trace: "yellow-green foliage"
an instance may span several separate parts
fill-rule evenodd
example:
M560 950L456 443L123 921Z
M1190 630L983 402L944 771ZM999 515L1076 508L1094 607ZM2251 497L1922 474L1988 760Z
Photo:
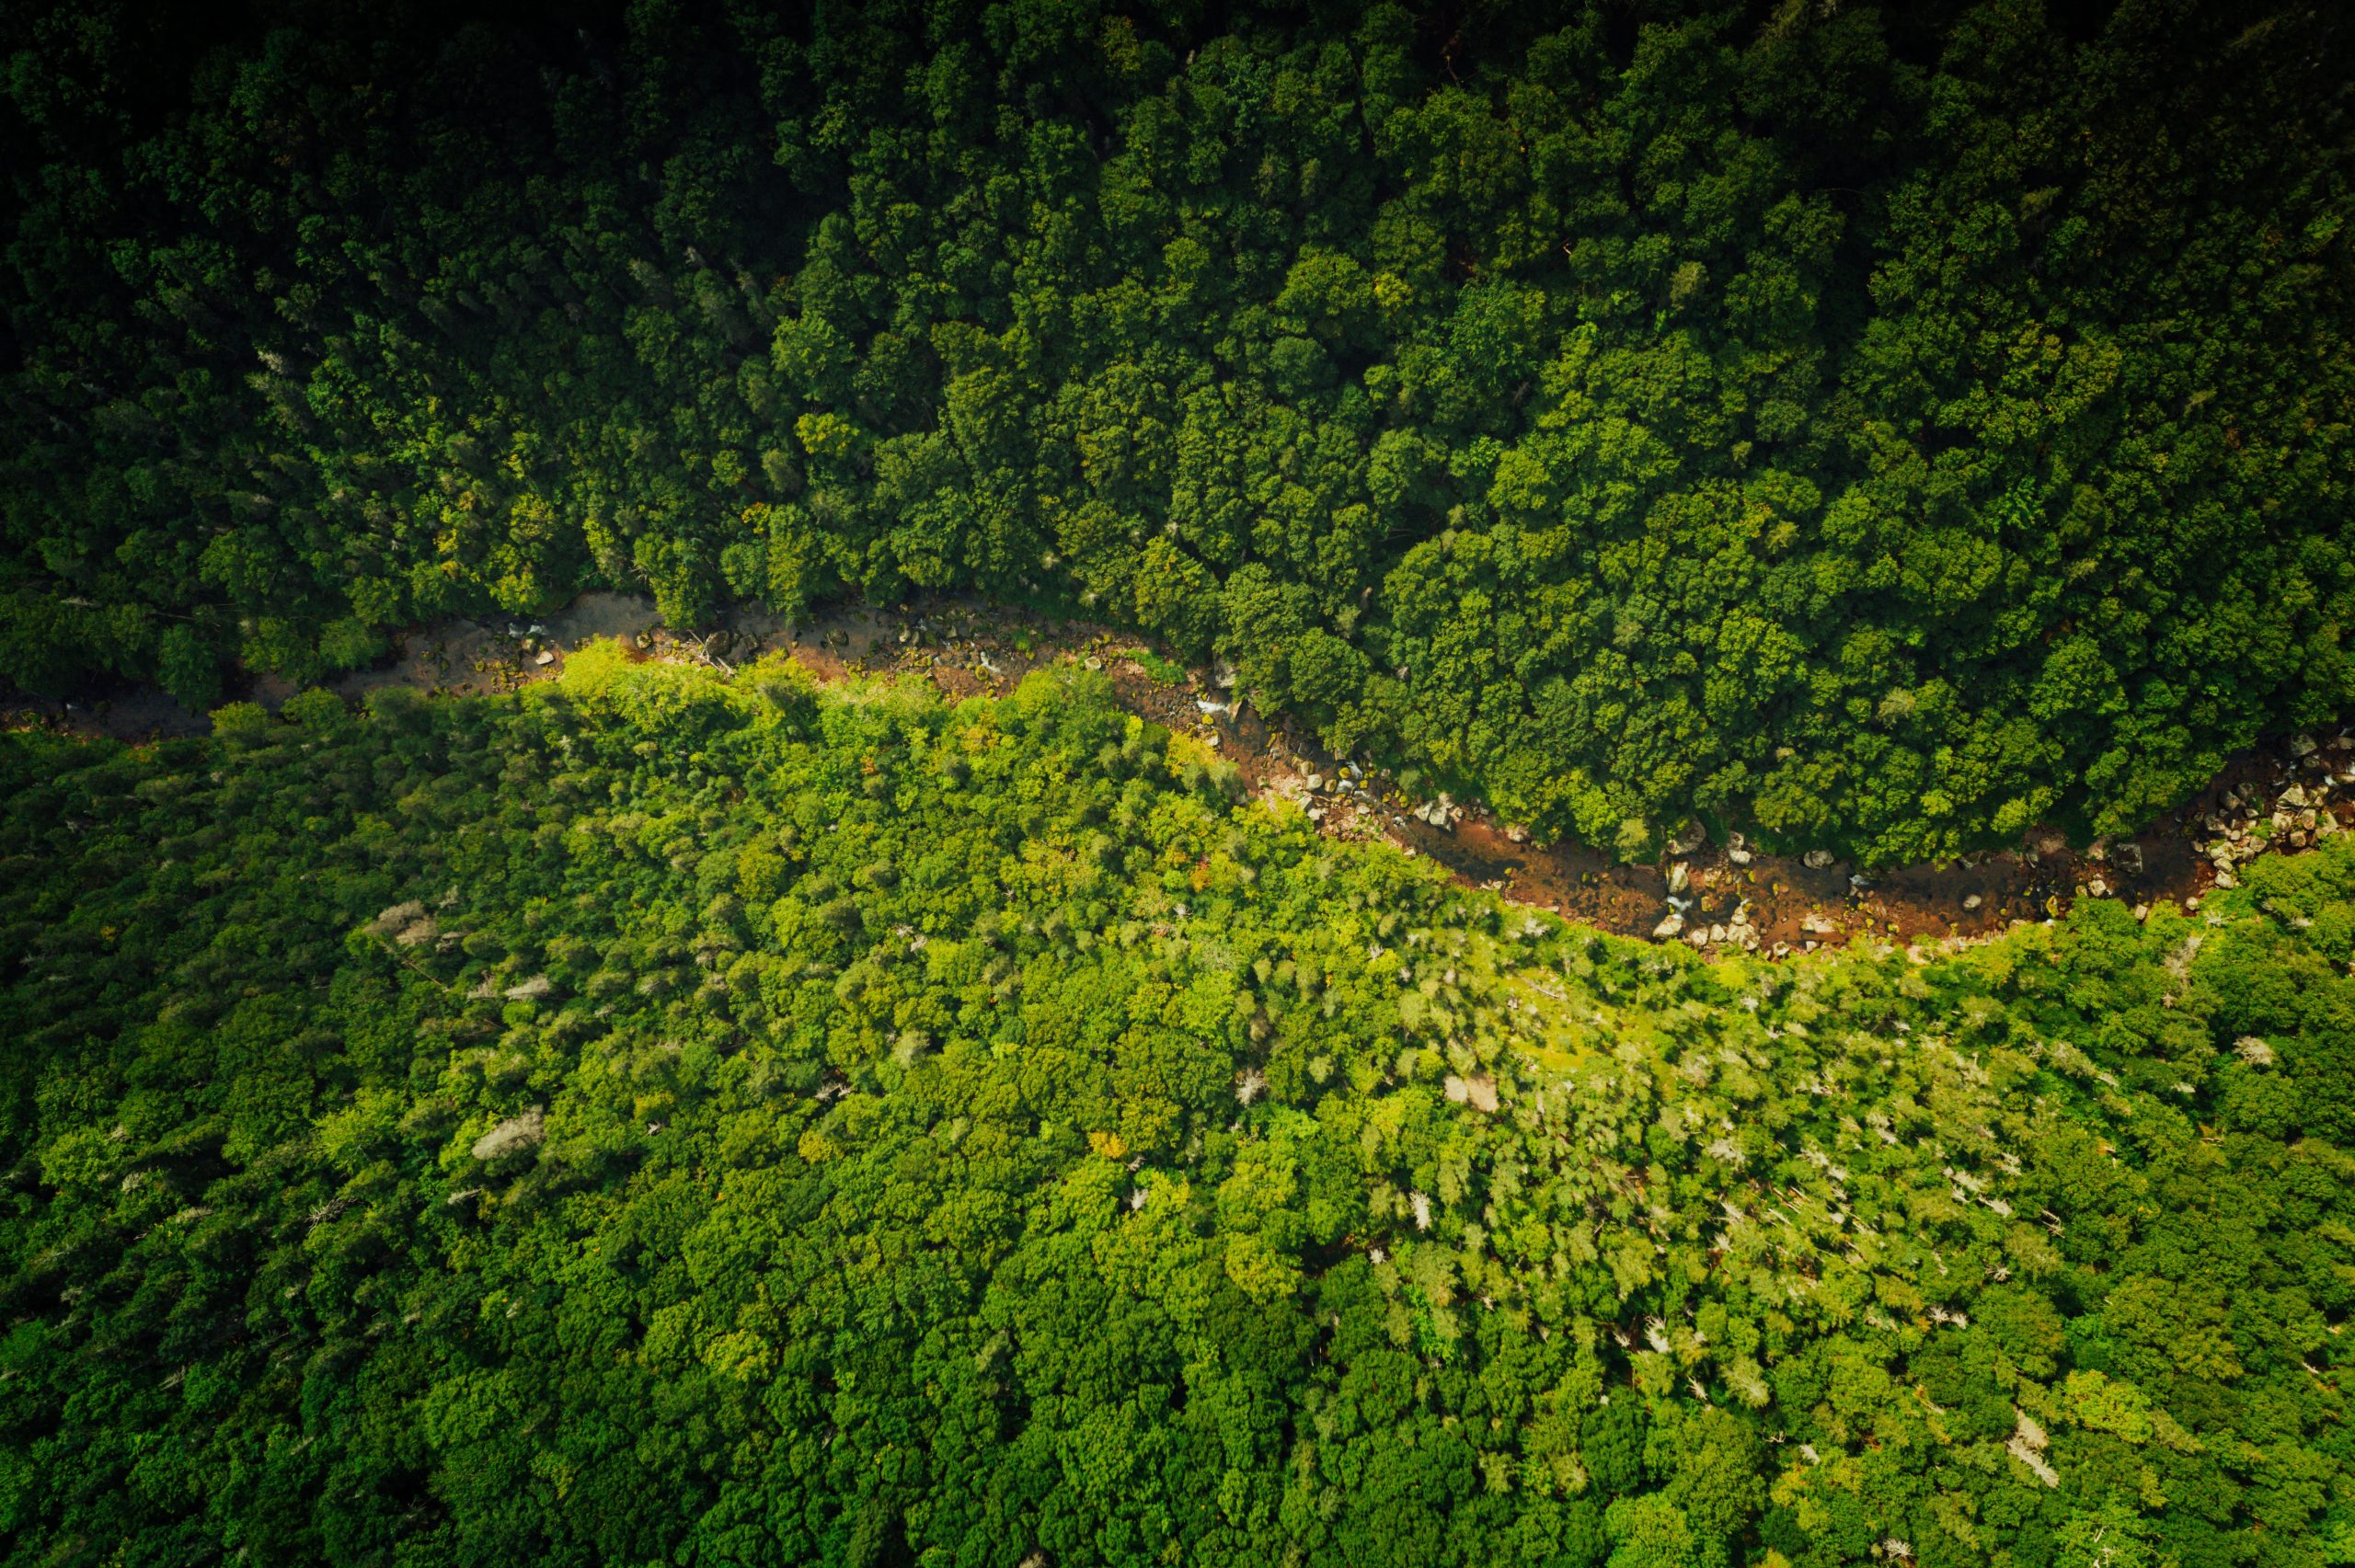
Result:
M1501 904L1384 846L1331 842L1286 807L1235 804L1182 741L1117 710L1100 676L1042 673L1005 699L946 704L912 681L824 694L769 664L737 676L631 662L607 646L576 652L565 681L492 701L308 698L144 751L14 735L0 746L0 1169L7 1325L0 1339L0 1519L27 1562L106 1546L129 1560L944 1562L1720 1565L1937 1562L2330 1562L2344 1553L2347 1429L2334 1353L2355 1295L2355 851L2269 859L2195 919L2089 902L2066 921L1934 963L1874 950L1716 966Z

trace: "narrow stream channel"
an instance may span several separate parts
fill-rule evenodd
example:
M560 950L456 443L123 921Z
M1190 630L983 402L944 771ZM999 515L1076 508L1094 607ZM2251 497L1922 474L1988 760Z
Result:
M1980 939L2019 923L2054 918L2080 897L2115 897L2136 909L2170 899L2192 908L2250 857L2301 851L2355 822L2355 743L2345 731L2285 738L2238 756L2194 799L2133 835L2078 848L2051 830L2032 830L2019 847L1950 862L1874 868L1754 853L1740 841L1685 841L1654 864L1625 864L1579 845L1541 846L1479 809L1407 798L1388 778L1350 766L1283 721L1271 725L1200 670L1176 680L1136 660L1136 637L1087 623L1051 623L973 600L943 601L890 610L846 606L794 627L755 610L739 609L703 638L662 627L649 599L596 591L542 619L447 620L403 634L381 664L327 683L348 698L393 684L452 696L506 691L561 673L566 652L594 637L615 636L649 658L734 664L782 650L823 681L893 670L925 675L951 696L1005 692L1031 670L1061 661L1086 662L1108 674L1125 706L1156 722L1199 737L1235 767L1251 792L1295 800L1335 837L1384 839L1442 865L1460 881L1612 933L1689 944L1706 952L1753 951L1778 956L1868 937L1902 945ZM206 732L209 723L155 690L139 688L88 705L21 698L0 704L4 722L130 739ZM265 677L247 695L274 708L295 688Z

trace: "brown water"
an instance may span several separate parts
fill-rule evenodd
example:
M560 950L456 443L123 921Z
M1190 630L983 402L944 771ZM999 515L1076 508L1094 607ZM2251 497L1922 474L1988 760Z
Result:
M2097 855L2039 830L2018 849L1946 864L1879 868L1858 886L1847 862L1812 869L1796 858L1755 854L1743 865L1724 843L1705 843L1650 865L1625 865L1578 846L1535 846L1473 807L1443 828L1419 818L1390 780L1369 773L1358 793L1334 793L1337 761L1284 720L1272 727L1200 670L1164 683L1129 656L1139 639L1097 624L1047 622L971 600L939 601L892 610L845 606L793 627L758 610L737 609L702 638L661 626L649 599L597 591L548 616L444 621L401 635L387 660L328 684L348 698L394 684L452 696L505 692L560 673L566 652L594 637L615 636L648 658L730 666L782 650L822 681L892 671L924 674L950 696L1004 692L1034 669L1066 660L1102 669L1130 709L1216 748L1255 794L1289 797L1317 812L1323 831L1343 838L1384 838L1442 865L1460 881L1609 932L1649 937L1668 909L1670 866L1684 865L1687 932L1727 926L1741 904L1761 951L1794 952L1867 936L1901 944L1977 937L2058 913L2097 884L2131 905L2198 899L2214 887L2215 870L2199 852L2211 812L2241 821L2264 813L2292 782L2355 794L2355 750L2335 737L2303 758L2280 746L2241 755L2191 804ZM89 706L17 700L0 721L132 740L205 732L208 723L155 691L132 690ZM293 688L265 678L247 695L274 708ZM2355 822L2355 808L2335 798L2321 810Z

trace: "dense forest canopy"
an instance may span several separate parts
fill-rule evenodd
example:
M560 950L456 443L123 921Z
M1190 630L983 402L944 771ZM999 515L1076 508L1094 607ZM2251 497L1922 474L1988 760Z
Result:
M213 717L211 735L140 744L0 735L0 1563L1228 1565L1276 1568L2322 1568L2355 1562L2355 1446L2335 1350L2355 1308L2355 834L2300 854L2227 853L2205 902L2078 906L1988 942L1717 960L1573 927L1246 791L1205 741L1125 713L1077 653L1002 695L948 699L924 681L672 664L651 637L569 647L556 679L498 697L319 690L444 616L532 617L593 588L650 592L672 626L963 593L1138 631L1411 790L1483 796L1507 822L1645 857L1696 815L1782 851L1936 860L2048 827L2112 833L2178 804L2239 747L2355 714L2355 15L2308 0L1467 0L1460 5L608 2L29 0L0 18L0 683L53 695L151 681ZM2345 742L2299 740L2301 778L2342 766Z
M2355 552L2349 543L2355 25L2339 6L2200 0L1799 1L1111 6L1048 0L507 6L73 0L0 14L6 263L0 269L0 674L38 691L126 676L209 704L240 669L306 679L374 658L390 630L451 612L530 612L591 585L650 588L675 624L722 604L972 589L1138 625L1189 657L1225 656L1260 702L1535 827L1640 854L1691 811L1874 859L1943 855L2045 822L2108 831L2180 800L2234 748L2355 707Z
M1199 746L1123 715L1083 671L950 706L916 682L816 693L784 668L718 676L626 661L608 646L524 696L436 703L402 690L223 710L216 737L138 749L12 736L0 755L0 1552L9 1563L1273 1564L1608 1568L2313 1568L2355 1561L2355 1454L2335 1351L2355 1300L2355 842L2263 860L2195 916L2101 902L1949 957L1861 948L1777 965L1605 938L1463 889L1387 846L1324 840L1293 806L1240 803Z

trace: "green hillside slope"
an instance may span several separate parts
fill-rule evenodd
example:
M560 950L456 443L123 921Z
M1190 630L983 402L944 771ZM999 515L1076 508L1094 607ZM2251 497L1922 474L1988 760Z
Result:
M0 774L0 1541L12 1562L1230 1564L2320 1566L2355 1554L2355 1478L2335 1348L2355 1297L2355 849L2263 858L2197 917L2087 901L2065 921L1934 961L1863 949L1777 966L1605 939L1451 887L1423 861L1319 838L1291 807L1236 803L1198 750L1120 714L1092 678L1037 676L1009 698L948 706L913 683L817 693L773 666L726 681L603 650L574 655L564 681L494 701L297 698L281 719L229 708L214 738L140 749L6 737Z

